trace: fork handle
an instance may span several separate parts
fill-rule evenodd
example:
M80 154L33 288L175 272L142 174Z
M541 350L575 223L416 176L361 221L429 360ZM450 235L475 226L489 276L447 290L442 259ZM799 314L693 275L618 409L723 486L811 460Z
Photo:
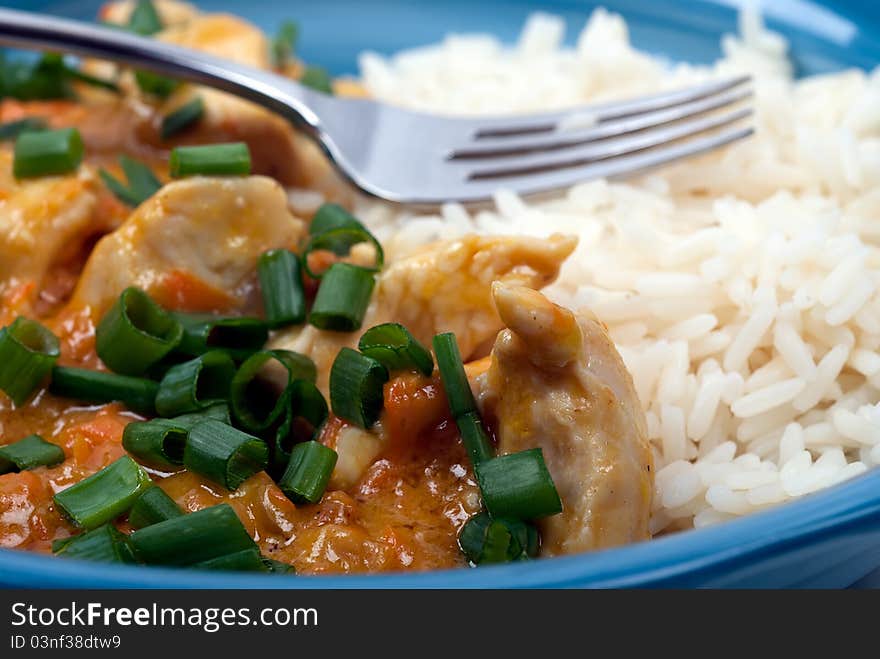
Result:
M0 9L0 43L19 48L62 51L82 56L109 60L219 89L254 102L285 117L299 127L314 136L320 132L320 120L308 106L308 100L316 94L288 78L190 49L135 35L122 30L108 28L83 22L7 9Z

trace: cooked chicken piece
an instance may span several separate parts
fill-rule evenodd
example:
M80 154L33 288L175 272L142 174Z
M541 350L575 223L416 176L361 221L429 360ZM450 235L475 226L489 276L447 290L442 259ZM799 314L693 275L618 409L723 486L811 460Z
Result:
M653 488L652 456L647 439L645 419L630 377L604 326L594 318L578 318L570 311L555 305L535 290L498 282L492 288L498 313L509 329L500 332L495 343L489 371L477 379L481 405L489 417L497 419L498 455L542 447L546 462L563 502L564 512L538 522L542 533L542 554L552 556L609 547L649 538L648 526Z
M204 288L229 297L231 306L240 306L245 303L259 255L270 248L295 247L305 230L305 223L288 212L285 193L278 183L265 177L254 176L245 178L217 178L197 177L170 183L139 207L119 229L103 238L94 249L74 294L74 306L89 306L94 314L100 315L124 288L132 285L159 292L169 279L183 275Z
M0 286L14 279L21 283L34 283L29 300L33 302L37 291L52 289L48 278L52 268L76 257L81 247L90 237L107 229L97 213L101 184L90 170L83 168L75 175L16 180L12 174L12 153L3 150L0 154Z
M576 247L576 239L570 236L554 235L547 239L470 235L458 240L428 245L419 252L388 266L379 277L373 297L362 325L363 330L381 323L394 321L405 325L418 340L429 346L435 333L455 331L463 358L470 359L481 344L490 340L503 326L492 304L491 285L496 281L538 288L545 286L555 279L562 263ZM345 333L322 331L308 325L279 334L272 347L290 349L310 355L318 367L318 386L326 392L329 369L339 350L345 346L355 347L362 332Z

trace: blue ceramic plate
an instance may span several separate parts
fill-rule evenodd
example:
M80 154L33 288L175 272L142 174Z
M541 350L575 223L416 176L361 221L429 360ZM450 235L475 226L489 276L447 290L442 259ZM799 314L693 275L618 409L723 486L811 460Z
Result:
M280 577L188 572L82 563L0 549L0 584L11 586L91 588L124 587L226 587L230 588L403 587L840 587L851 585L880 566L880 468L826 491L774 509L703 530L687 532L619 549L516 565L405 575L353 577ZM355 73L356 55L365 48L386 53L435 41L450 31L488 31L512 41L529 12L539 9L565 16L573 39L595 3L582 0L516 0L475 2L471 0L326 0L322 2L251 2L244 6L231 0L199 0L202 8L240 13L271 31L283 18L296 18L302 27L300 51L306 60L323 65L335 73ZM768 25L789 38L799 74L821 73L854 66L870 69L880 64L880 4L857 0L830 2L803 0L766 1ZM602 4L623 14L630 23L633 42L640 47L672 59L707 62L717 58L720 35L735 29L735 0L610 0ZM97 0L5 0L7 6L91 19L101 3Z

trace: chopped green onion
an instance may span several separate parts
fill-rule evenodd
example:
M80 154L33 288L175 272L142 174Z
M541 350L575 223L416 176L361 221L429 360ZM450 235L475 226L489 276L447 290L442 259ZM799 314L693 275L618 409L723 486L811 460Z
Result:
M323 68L311 66L306 68L299 81L303 85L323 93L333 95L332 85L332 81L328 73Z
M334 263L324 274L309 316L309 322L320 329L339 331L352 331L358 329L361 325L369 303L375 283L373 273L363 268L345 263Z
M66 75L70 78L94 87L101 88L116 93L120 92L119 86L113 81L93 76L75 68L65 65L66 71Z
M224 503L182 516L154 524L134 532L129 539L136 556L148 564L186 566L255 547L254 542L230 505Z
M19 472L23 470L28 470L43 466L54 466L63 461L65 456L62 448L46 441L38 435L34 434L0 447L0 474Z
M358 348L362 353L379 361L390 371L408 369L416 369L426 376L430 376L433 372L434 362L430 352L419 342L412 335L404 326L398 323L385 323L373 327L366 331L359 340Z
M243 482L256 473L265 469L268 463L268 447L263 441L218 421L208 420L196 425L189 433L184 454L184 463L187 469L203 476L231 490L235 490Z
M184 515L180 507L157 485L145 490L133 504L128 517L129 524L135 529L144 528L151 525Z
M290 461L283 475L278 481L278 486L290 500L296 503L317 503L323 495L338 457L335 451L315 441L309 441L295 445L291 453Z
M60 348L58 340L48 329L35 321L19 316L7 327L0 329L0 390L4 391L18 407L23 404L39 386L52 369L60 354Z
M486 460L475 465L475 471L486 507L492 516L527 520L536 519L562 512L562 503L551 476L547 468L540 448L535 448Z
M303 439L315 439L319 433L328 416L328 408L327 403L323 395L313 382L305 380L294 380L290 386L290 405L288 414L276 433L275 443L271 461L272 474L283 473L290 460L290 446Z
M180 353L193 356L197 356L213 349L222 349L233 355L248 355L261 349L268 339L268 329L265 323L257 318L243 317L227 317L204 314L172 313L173 317L183 325L184 334L178 349Z
M128 423L123 432L122 443L125 450L143 464L159 469L175 469L183 463L183 453L188 431L185 426L170 419L153 419L148 421Z
M273 329L304 322L306 315L306 301L302 280L300 258L290 250L276 249L265 252L261 255L258 262L258 271L265 315L268 326Z
M235 366L230 356L223 351L215 350L183 363L171 367L160 382L155 401L156 410L161 416L168 417L198 411L229 399L230 384L235 372Z
M175 425L184 429L188 432L197 424L205 420L216 420L231 425L231 418L228 405L225 403L217 403L197 412L189 413L177 416L170 419Z
M14 149L13 172L16 178L27 178L65 174L76 170L83 158L84 146L79 132L75 127L56 130L48 130L21 133L16 140Z
M283 22L271 43L270 50L270 56L272 67L277 69L283 67L284 65L293 54L299 30L297 23L288 20Z
M269 572L277 574L295 574L294 566L267 557L263 557L262 559Z
M269 572L270 570L264 561L257 547L242 550L197 563L190 566L195 569L210 570L244 572Z
M149 475L133 460L127 456L123 456L108 466L85 479L56 494L53 500L71 521L80 528L91 529L114 519L128 510L143 491L152 485Z
M49 389L51 393L59 396L92 403L122 402L134 411L145 414L152 414L155 410L155 401L159 386L156 382L147 379L70 367L55 367L52 371L52 378Z
M28 131L37 131L46 129L48 126L46 120L40 117L26 117L21 119L7 122L0 124L0 142L17 138L22 133Z
M72 96L69 73L61 56L56 53L45 53L37 60L18 60L7 62L0 62L0 97L10 97L25 101L67 98Z
M179 344L183 335L183 329L179 322L158 305L143 291L133 286L123 291L118 300L105 315L96 329L96 350L98 355L111 370L126 375L140 375L157 363Z
M196 97L178 108L170 114L164 117L161 124L160 134L162 139L166 140L184 130L201 119L204 112L204 105L201 97Z
M99 170L99 174L105 184L120 201L132 207L137 207L158 191L162 186L161 182L147 165L122 154L119 161L128 182L127 186L115 178L105 170Z
M364 225L339 205L327 203L322 205L315 214L309 228L310 239L303 253L303 263L305 270L310 277L317 279L322 277L324 273L316 273L310 269L308 255L317 250L328 250L339 256L347 256L354 245L367 242L372 244L375 252L375 266L363 268L374 272L381 269L384 263L384 252L380 243Z
M238 423L247 431L257 433L267 430L273 425L290 409L290 386L293 381L300 379L314 382L316 378L316 369L312 360L305 356L291 351L276 350L258 352L249 357L240 367L231 382L230 394L231 410ZM272 371L269 363L276 363L281 366Z
M463 553L473 565L524 560L537 556L539 545L539 536L536 528L532 525L516 519L493 518L485 511L470 518L460 532L459 543Z
M38 435L34 434L0 448L0 475L7 473L32 469L42 466L50 467L61 463L65 458L63 448L48 442Z
M329 383L331 407L335 415L362 428L370 428L378 419L384 404L384 385L389 379L388 371L381 363L348 347L344 347L339 352L331 368Z
M164 99L171 95L180 85L180 81L145 70L137 70L134 74L136 83L142 92Z
M138 0L130 16L127 28L130 31L143 36L150 36L162 30L163 26L159 14L151 0Z
M135 563L134 557L126 535L108 523L79 535L53 542L52 549L54 554L67 558L90 561L112 563Z
M461 416L456 419L456 423L458 428L464 445L467 450L473 465L492 458L494 452L489 439L483 427L480 417L475 411Z
M477 411L476 404L464 370L463 363L454 333L443 333L435 336L433 340L433 347L445 392L447 396L452 414L455 419L467 414Z
M197 146L181 146L173 148L170 158L170 173L172 177L177 178L193 175L218 176L245 176L251 173L251 161L250 154L247 144L238 141L238 143L216 144Z

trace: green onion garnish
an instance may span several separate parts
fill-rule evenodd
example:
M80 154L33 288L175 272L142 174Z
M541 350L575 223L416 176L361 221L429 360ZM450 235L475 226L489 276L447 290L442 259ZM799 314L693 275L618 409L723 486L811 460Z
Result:
M290 446L304 439L315 439L328 416L328 405L323 395L313 382L305 380L294 380L290 386L290 412L277 431L271 461L272 474L282 474L290 461Z
M7 122L0 124L0 141L5 141L17 138L22 133L28 131L37 131L46 129L48 125L44 118L38 117L26 117L21 119Z
M277 69L283 67L292 55L294 50L299 30L297 23L288 20L283 22L279 28L277 33L270 45L270 56L272 67Z
M144 491L134 503L131 508L128 518L129 524L135 529L139 529L183 515L185 514L176 503L159 486L153 486Z
M160 130L161 139L166 140L186 129L201 119L204 112L204 105L201 97L196 97L163 118Z
M338 457L335 451L315 441L308 441L294 446L287 468L278 482L279 487L289 499L295 503L317 503L323 495Z
M473 565L524 560L537 556L539 545L538 530L532 525L516 519L497 518L493 519L486 511L470 517L460 532L459 543L462 551Z
M139 0L131 13L127 27L130 31L143 36L149 36L158 32L163 28L162 22L156 9L151 0Z
M190 567L194 569L243 572L269 572L270 568L265 563L257 547L251 548L228 554L194 564Z
M274 329L304 322L306 315L306 301L303 287L300 260L298 256L289 250L275 249L262 254L258 262L258 271L265 315L268 326Z
M331 407L335 415L360 427L366 429L373 425L378 419L384 404L384 385L389 379L388 371L380 362L345 346L339 352L331 368L329 383Z
M344 263L334 263L324 274L309 316L309 323L320 329L339 331L352 331L358 329L361 325L369 303L375 283L373 273L361 267Z
M56 53L45 53L37 60L25 60L21 59L7 62L0 61L0 97L10 97L25 101L64 98L72 97L72 93L68 71L61 56Z
M317 250L328 250L339 256L347 256L354 245L366 242L372 243L375 253L375 266L363 268L374 272L381 269L384 263L384 252L380 243L364 225L342 207L336 204L327 203L322 205L315 214L309 228L310 239L303 253L303 266L311 278L320 279L324 274L314 272L309 268L308 259L309 254Z
M412 335L404 326L398 323L385 323L371 328L364 333L359 341L358 348L362 353L379 361L390 371L410 369L419 370L424 376L429 376L433 373L434 362L430 352L419 342Z
M0 447L0 475L7 473L32 469L43 466L49 467L61 463L65 457L62 448L46 441L38 435L34 434L12 443Z
M198 411L227 400L229 396L230 383L235 373L235 366L230 356L226 352L215 350L188 361L171 367L160 382L155 402L156 410L160 416L169 417Z
M180 343L183 335L183 329L179 322L158 305L143 291L137 288L129 287L123 291L117 301L105 315L96 329L96 351L106 366L118 373L129 375L141 375L164 357Z
M323 93L333 95L332 85L332 81L328 73L320 67L311 66L306 68L299 81L303 85Z
M99 170L99 174L108 189L122 202L132 207L137 207L158 191L162 186L161 182L147 165L122 154L119 161L127 180L128 184L124 184L103 169Z
M16 140L14 149L13 172L16 179L65 174L76 170L83 158L84 146L79 132L75 127L56 130L47 130L21 133Z
M194 175L217 176L244 176L250 174L251 168L251 161L250 154L247 144L240 142L236 143L218 144L196 146L181 146L173 148L170 158L170 175L175 178Z
M461 416L456 419L456 423L464 445L468 453L472 463L475 465L485 460L490 459L493 455L492 445L479 416L475 411Z
M143 464L159 469L175 469L183 463L183 456L188 430L185 426L170 419L153 419L148 421L128 423L123 432L122 443L125 450Z
M232 491L254 474L265 469L268 464L268 447L263 441L218 421L209 420L198 424L189 432L184 453L184 464L188 470L200 474Z
M90 561L112 563L134 563L135 561L127 536L108 523L79 535L53 542L52 549L54 554L67 558Z
M463 367L463 363L454 333L443 333L435 336L433 340L433 347L445 392L447 396L452 414L455 419L477 410L475 401Z
M180 415L167 420L172 422L178 427L185 429L188 433L196 424L206 420L216 420L231 425L231 418L228 405L225 403L217 403L199 411Z
M173 317L183 326L184 334L177 350L184 355L197 356L214 349L221 349L235 356L248 355L261 349L268 339L268 330L266 323L257 318L243 317L226 317L207 314L173 313Z
M55 367L52 371L52 378L49 389L51 393L59 396L92 403L122 402L134 411L145 414L152 414L155 410L155 401L159 386L156 382L147 379L70 367Z
M0 329L0 390L4 391L18 407L23 404L39 386L52 369L60 354L59 340L48 329L35 321L19 316L7 327Z
M145 70L137 70L134 74L136 83L142 92L164 99L171 95L180 85L180 81Z
M110 521L127 511L142 492L152 485L149 475L133 460L127 456L123 456L100 471L54 495L54 501L70 520L80 528L91 529Z
M525 520L531 520L562 512L562 503L546 465L540 447L481 461L475 465L475 471L486 507L493 517L506 517Z
M136 556L148 564L186 566L255 547L254 542L230 505L225 503L148 526L132 533L129 539Z
M242 364L232 380L230 391L231 410L239 425L249 432L258 433L265 431L277 422L290 408L290 385L295 380L305 380L313 383L316 378L316 369L312 360L305 356L291 351L274 350L255 353ZM270 365L274 363L278 365L273 369ZM283 374L280 382L277 376Z

